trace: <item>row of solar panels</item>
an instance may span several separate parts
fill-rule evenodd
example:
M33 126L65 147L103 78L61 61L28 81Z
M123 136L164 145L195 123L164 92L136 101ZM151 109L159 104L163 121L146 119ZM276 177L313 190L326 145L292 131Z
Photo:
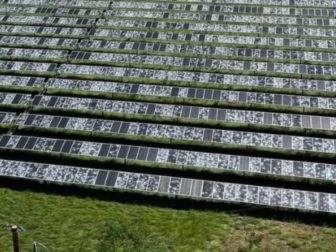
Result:
M296 17L291 17L267 16L252 15L226 14L208 14L185 12L183 13L169 12L165 10L157 11L159 10L143 11L145 10L134 9L122 10L115 9L111 10L107 10L104 14L104 18L114 17L141 18L164 19L181 20L200 21L227 22L242 23L273 24L299 25L316 26L334 26L336 20L331 17L320 18Z
M88 48L92 50L131 50L155 52L170 53L190 54L207 56L207 58L216 57L249 57L269 59L295 60L325 62L334 62L336 58L336 53L322 52L312 52L304 51L284 50L264 49L242 48L215 46L189 45L175 44L165 44L149 42L139 42L96 40L87 40L83 39L79 43L78 39L69 39L21 36L7 36L5 35L0 37L0 45L23 46L31 46L48 47L52 46L57 47L64 47L67 49L74 47L84 50Z
M317 116L281 113L276 113L257 111L229 109L221 109L205 107L160 104L137 102L128 102L113 100L79 98L56 96L35 96L32 102L32 106L49 107L76 110L87 110L106 111L116 113L141 114L169 117L197 119L202 120L215 120L224 122L228 122L263 125L268 125L299 128L307 128L329 130L336 130L336 119L332 117ZM30 100L31 96L27 94L4 93L0 93L0 104L14 104L27 105Z
M226 109L220 109L204 107L176 105L153 103L140 102L97 99L54 96L35 96L32 105L47 108L55 108L59 109L76 111L88 110L100 112L110 112L115 114L144 115L154 116L158 118L162 117L166 118L180 118L197 120L198 119L204 122L208 120L215 120L225 122L249 123L252 124L281 126L288 127L311 128L329 130L335 130L336 124L334 117L324 117L274 113L242 110Z
M197 67L229 70L264 71L293 73L309 74L318 75L323 73L326 75L334 75L334 67L322 65L299 64L264 62L258 62L244 61L200 58L184 57L160 56L131 54L109 53L74 51L70 54L70 59L75 60L85 60L88 64L91 61L105 63L120 63L153 65L155 63L156 66L161 65L164 67L169 66L194 68ZM36 49L16 48L0 48L0 52L3 56L36 58L55 59L66 59L68 52L64 50Z
M234 22L222 23L218 24L186 22L171 20L175 22L168 22L160 21L154 22L144 19L135 20L131 19L122 19L118 18L114 19L92 19L53 17L47 17L47 18L36 16L15 16L1 15L0 20L4 24L8 23L23 24L27 23L39 25L47 25L45 24L54 25L85 25L89 27L94 24L97 27L126 27L138 29L140 28L171 29L190 30L188 31L201 32L206 31L209 33L232 33L233 30L237 33L279 35L302 36L307 36L326 37L335 36L336 32L336 28L321 28L312 26L306 27L302 26L296 27L297 26L280 27L272 26L277 23L261 25L259 23L255 25L250 25L245 23L239 24L234 24Z
M0 60L0 70L15 71L28 71L39 72L56 71L60 74L67 74L87 76L109 77L126 77L147 79L153 81L162 81L193 82L226 85L234 85L250 87L254 86L274 88L295 88L299 89L301 87L305 89L309 87L313 89L333 91L335 87L333 81L312 80L288 78L266 77L262 76L222 74L185 71L160 70L141 68L133 68L86 65L62 64L57 69L57 64L53 63L25 62Z
M332 139L316 138L260 133L255 132L226 130L192 127L170 125L133 122L115 122L108 120L63 117L42 115L38 116L25 114L21 114L17 122L18 125L31 125L47 129L52 128L63 128L71 130L92 131L97 133L102 132L109 132L129 135L150 137L171 139L187 141L206 142L221 144L227 144L270 148L280 148L304 151L334 153L336 150L336 140Z
M262 1L256 0L216 0L215 2L212 0L201 0L203 1L195 0L190 0L189 2L193 3L208 4L206 3L227 4L251 4L258 5L291 6L300 6L304 7L308 6L323 7L336 7L336 1L328 0L286 0L281 2L272 0L260 0ZM51 0L39 0L38 4L49 5L65 5L74 6L99 7L108 7L110 2L108 1L97 1L75 0L68 1L64 0L56 2L54 2ZM5 4L20 4L33 5L37 2L33 0L1 0L0 3ZM180 2L184 2L184 0L175 0L176 3Z
M194 11L199 13L206 12L216 12L233 13L237 13L259 15L272 15L288 15L311 16L332 17L336 15L335 10L331 9L321 9L311 6L309 9L296 6L296 8L290 7L267 6L263 6L237 5L234 3L225 3L225 5L221 5L220 3L214 3L200 4L192 3L162 2L149 2L143 1L139 2L123 1L114 1L111 6L114 9L122 8L131 9L143 9L173 11Z
M167 43L167 41L171 41L175 43L178 41L186 43L201 44L205 43L228 44L262 46L273 46L303 48L335 49L335 40L314 38L294 37L287 38L274 36L270 37L266 37L261 34L255 36L249 33L242 36L233 35L229 34L221 35L193 33L180 33L175 30L173 31L154 31L130 30L131 29L124 30L120 27L116 29L93 28L88 30L87 28L73 28L49 26L9 25L5 24L0 26L0 33L8 35L25 35L60 36L70 38L76 38L84 36L93 36L109 40L114 38L133 39L144 41L152 39ZM146 26L151 29L155 22L149 21Z
M71 154L78 157L96 157L106 158L110 160L120 160L139 161L143 164L155 163L157 166L162 165L172 165L176 168L181 169L188 167L194 167L198 169L205 169L203 168L218 170L227 171L247 172L253 174L260 174L280 176L303 177L303 178L327 180L336 180L336 166L331 164L324 163L308 162L267 158L223 154L172 149L133 145L103 143L74 140L15 135L4 135L0 142L0 148L7 150L23 150L46 154L51 153L55 154L60 153Z
M56 96L38 96L33 97L32 106L49 107L76 110L90 110L105 111L117 113L142 114L168 117L187 118L205 120L216 120L226 122L247 123L265 125L321 129L328 130L336 130L336 119L332 117L327 117L278 113L263 112L243 110L225 109L210 108L193 106L173 105L138 102L132 102L111 100L68 97ZM0 104L13 104L27 105L32 96L28 94L0 93Z
M336 212L336 196L335 194L277 188L242 184L215 182L214 181L190 179L178 177L172 177L139 173L101 170L81 167L75 167L37 163L23 162L7 160L0 160L0 176L43 181L58 183L75 184L81 186L107 187L113 189L121 189L142 192L156 193L171 196L175 195L206 200L211 200L235 203L241 203L274 207L281 207L312 211L319 211L332 213Z
M270 15L303 16L319 17L323 18L336 16L336 11L332 9L322 9L310 7L309 9L305 8L278 7L270 6L227 5L229 4L224 5L194 4L169 3L161 2L141 2L119 1L113 1L110 8L116 9L120 8L125 9L140 9L174 11L190 11L200 13L204 12L219 13L253 14L254 15ZM70 6L62 7L58 6L42 7L22 7L22 5L12 6L14 5L5 5L0 7L0 12L12 12L19 13L21 12L35 14L33 13L60 15L70 15L101 16L106 9L87 9L74 6ZM71 7L71 9L65 8L67 7Z
M185 12L169 12L166 10L160 10L162 11L154 10L148 11L136 9L120 10L116 9L103 11L99 17L107 19L113 17L117 17L163 19L180 20L197 21L228 22L240 23L273 24L300 25L315 26L336 26L336 20L329 16L324 18L298 17L288 17L269 15L265 16L255 15L223 14L217 14ZM12 7L8 10L3 7L0 11L4 11L12 16L6 16L6 19L1 21L14 22L21 22L27 20L26 18L35 22L41 22L45 20L42 15L56 14L56 8L54 13L41 13L38 9L17 7L19 8ZM90 15L84 17L86 19L78 18L81 20L85 20L85 22L81 22L75 21L77 18L72 18L70 13L69 24L80 24L89 25L95 23L94 19L90 19ZM34 11L39 16L25 16L27 15L18 16L22 13L35 15ZM61 23L68 18L58 17L57 18ZM46 22L50 22L56 17L52 17ZM82 15L85 15L85 11ZM78 9L77 13L79 13Z
M89 52L74 51L70 55L70 60L82 60L86 63L98 62L102 64L115 64L142 65L160 67L164 68L168 67L185 68L202 68L204 72L207 69L213 69L222 71L226 71L230 70L235 71L271 72L275 74L300 74L332 76L336 75L336 66L305 64L282 63L266 62L256 62L240 60L210 59L208 58L182 57L147 55L116 53ZM54 59L61 60L67 59L68 51L64 50L36 49L16 48L0 48L0 54L3 56L25 58L43 58L46 60Z

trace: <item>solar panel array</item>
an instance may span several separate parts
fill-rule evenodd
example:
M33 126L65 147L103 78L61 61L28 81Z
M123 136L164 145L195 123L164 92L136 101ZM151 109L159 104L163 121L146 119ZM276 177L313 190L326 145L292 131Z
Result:
M177 195L189 198L332 213L336 213L336 197L333 184L336 179L336 62L336 0L288 0L284 1L264 0L193 0L185 1L141 0L136 2L127 0L107 1L73 0L69 1L33 0L0 0L0 128L2 135L0 142L0 176L103 188L169 195ZM68 163L77 160L90 160L88 167L73 167ZM48 164L35 162L41 155L52 158ZM98 168L93 164L100 161L107 162L108 166ZM165 167L170 169L171 176L163 176ZM118 164L133 172L124 172ZM180 171L189 173L185 178ZM215 180L210 182L208 174ZM11 160L14 154L17 160Z

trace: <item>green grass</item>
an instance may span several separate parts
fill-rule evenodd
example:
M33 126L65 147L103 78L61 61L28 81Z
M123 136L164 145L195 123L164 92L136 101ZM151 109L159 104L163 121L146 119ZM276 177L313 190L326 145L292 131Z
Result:
M20 234L21 245L22 251L30 251L32 242L36 240L48 247L50 251L168 251L291 251L295 250L304 251L334 251L336 230L328 227L313 226L291 222L285 222L261 219L222 212L217 212L194 210L180 210L131 204L126 204L65 196L58 196L24 191L20 192L1 188L0 193L1 208L0 215L0 224L17 224L24 227L25 231ZM4 230L0 230L0 251L11 251L11 238L10 233Z

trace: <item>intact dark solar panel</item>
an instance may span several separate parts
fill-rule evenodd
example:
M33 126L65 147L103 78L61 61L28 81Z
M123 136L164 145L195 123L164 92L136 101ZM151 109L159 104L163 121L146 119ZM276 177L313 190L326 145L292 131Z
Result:
M213 108L210 108L209 113L208 119L209 118L211 120L216 120L217 116L217 109Z
M33 106L37 106L41 100L42 98L42 96L35 96L32 103Z
M111 186L112 188L115 184L118 174L118 172L114 171L109 171L108 174L107 178L105 182L106 187L107 186Z
M139 154L138 152L137 160L146 160L148 154L148 150L149 151L147 147L140 147Z
M97 99L94 99L90 101L89 105L89 109L94 110L95 109L98 102Z
M56 141L53 147L52 151L55 152L60 152L61 149L64 143L64 140L56 140Z
M119 131L120 125L121 127L121 122L114 122L112 126L111 131L112 132L118 133Z
M195 98L196 93L196 89L194 88L189 88L188 90L187 97L190 98Z
M205 36L206 35L202 34L200 35L199 36L199 41L203 42L205 40Z
M62 153L69 153L70 149L71 149L72 145L74 142L75 141L67 140L64 142L64 144L61 150Z
M83 59L84 55L84 52L79 52L76 58L77 59Z
M140 43L136 42L134 43L133 44L132 50L133 48L133 50L137 50L139 46L139 44Z
M159 51L160 45L161 44L155 43L153 47L154 52L155 51Z
M148 115L153 115L155 111L155 104L148 104L148 105L146 113Z
M54 116L50 124L50 127L52 127L56 128L58 125L61 119L61 117L55 116Z
M31 125L35 118L35 115L33 114L29 114L24 124L27 125Z
M76 52L71 52L70 57L70 59L75 59L77 56L79 52L75 51Z
M89 59L91 55L91 53L90 52L86 52L84 55L84 59Z
M322 53L322 60L325 61L329 61L329 54L327 53Z
M222 109L218 109L217 120L225 120L226 114L226 110Z
M140 50L144 50L146 46L146 43L140 43L139 47L137 48Z
M274 63L270 62L268 62L267 65L267 71L272 72L274 71Z
M38 45L41 45L45 42L46 38L41 38L38 43Z
M108 171L100 170L97 176L95 183L95 185L105 185L106 178L108 173Z
M42 33L42 32L44 29L44 27L39 27L37 31L37 33Z
M187 106L183 106L182 111L182 115L180 116L188 118L190 113L191 107Z
M186 34L185 39L185 40L190 41L192 36L191 34Z
M190 60L190 58L184 58L183 62L183 66L189 66Z
M62 28L63 27L58 27L55 31L55 32L53 33L58 34L61 32Z
M107 157L109 151L110 145L108 144L102 144L101 149L100 147L100 151L98 155L101 157Z
M157 28L158 24L158 22L154 21L156 22L153 22L151 27L153 28Z
M165 51L166 49L166 45L162 44L160 46L160 51Z
M51 97L51 98L48 103L47 106L51 107L55 107L53 106L55 105L57 101L57 97Z
M301 28L297 28L297 35L303 35L303 29Z
M190 118L198 118L199 114L199 108L197 107L191 107L190 114Z
M156 148L150 148L148 153L147 160L148 161L155 161L157 157L158 149Z
M62 117L59 123L58 128L65 128L69 120L70 119L66 117Z
M266 112L264 112L264 124L265 124L268 125L266 124L271 125L272 123L272 113Z
M178 96L179 90L179 88L175 87L173 87L171 91L171 96L174 97Z
M89 34L91 36L93 36L95 34L96 30L94 29L90 29Z
M37 140L37 138L35 137L30 137L24 148L25 149L32 149L34 146Z
M136 159L137 155L139 151L139 147L135 146L134 146L130 147L130 148L127 158L130 159Z
M205 141L211 142L212 141L213 131L212 129L205 129L203 139Z
M239 92L239 101L244 102L246 102L247 97L247 93L245 92Z
M0 143L0 147L4 147L8 142L10 138L10 136L9 135L5 135L1 138Z
M64 40L64 38L60 38L57 44L59 46L61 46L63 44Z
M152 32L148 32L146 35L146 38L152 38Z
M222 91L217 90L213 90L213 94L212 99L216 100L220 100L221 92Z
M120 128L119 133L126 134L127 134L130 124L131 123L125 122L123 122Z
M197 90L196 88L196 98L202 99L204 96L204 89L202 89L198 88Z
M249 169L249 157L242 157L244 156L240 157L240 168L239 166L240 171L248 171Z
M53 22L55 24L57 24L59 22L60 18L56 17Z
M51 63L47 71L53 71L57 68L57 64L52 63L52 65Z
M126 45L126 42L121 42L119 45L119 49L124 49Z
M178 36L177 32L176 34L175 32L172 37L173 40L177 40Z
M34 82L35 84L36 78L30 78L30 79L27 84L27 86L33 86Z
M132 94L136 94L137 93L139 88L139 84L133 84L130 91Z
M214 90L208 89L205 90L204 98L207 99L212 99L212 95L213 91Z
M126 158L130 147L126 145L122 145L119 150L118 156L116 157L121 158Z

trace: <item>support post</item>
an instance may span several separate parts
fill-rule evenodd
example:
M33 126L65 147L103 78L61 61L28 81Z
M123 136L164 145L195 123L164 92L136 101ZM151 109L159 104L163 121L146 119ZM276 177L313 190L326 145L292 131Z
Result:
M14 225L11 228L12 235L13 247L13 252L20 252L19 245L18 228L19 230L18 226Z

